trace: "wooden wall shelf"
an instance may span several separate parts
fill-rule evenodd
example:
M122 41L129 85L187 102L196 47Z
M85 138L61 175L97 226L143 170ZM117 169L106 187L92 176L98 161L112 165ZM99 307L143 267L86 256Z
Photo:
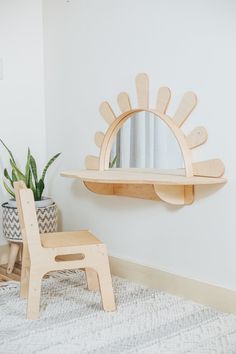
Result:
M132 108L128 94L124 91L118 95L118 104L122 113L117 118L108 102L103 102L100 107L100 113L108 124L108 130L104 133L98 131L95 135L95 143L100 151L99 157L88 155L85 160L86 170L61 172L61 176L81 179L89 190L99 194L127 196L153 200L162 200L170 204L179 205L191 204L194 199L194 185L203 185L222 184L226 182L224 175L224 163L219 159L214 159L197 162L192 161L192 150L203 144L207 141L208 136L204 127L197 127L187 135L184 134L181 127L194 109L197 103L197 98L195 94L191 92L187 92L183 97L176 112L172 118L166 114L171 95L169 87L161 87L158 91L156 105L153 109L149 108L149 83L148 76L142 73L136 76L136 84L138 104L138 108ZM185 168L176 170L134 169L109 169L110 154L113 142L117 133L126 121L137 113L142 111L149 112L153 114L167 125L174 135L177 140L181 150L184 162Z
M81 179L89 190L98 194L109 195L126 196L152 200L162 200L171 204L179 205L190 204L193 202L194 194L194 186L197 185L222 184L226 182L226 178L216 178L196 176L191 177L187 177L184 175L184 171L179 170L173 171L146 170L138 169L130 169L126 170L120 169L112 169L104 171L89 170L71 171L66 171L61 173L62 176L72 178L77 178Z
M187 177L179 170L173 171L168 170L167 172L163 170L162 171L153 169L154 170L132 169L121 169L117 168L103 171L90 170L68 171L62 172L61 175L65 177L75 178L79 178L85 182L90 182L110 184L132 184L175 185L202 185L217 184L221 184L226 182L226 178L206 177L197 176Z

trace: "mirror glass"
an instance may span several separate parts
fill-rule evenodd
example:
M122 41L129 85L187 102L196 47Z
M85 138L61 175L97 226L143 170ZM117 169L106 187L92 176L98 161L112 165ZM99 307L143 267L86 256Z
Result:
M114 140L110 156L110 168L144 168L167 169L180 169L184 168L184 163L181 150L177 141L174 135L168 126L157 116L149 112L140 112L126 121L118 133L115 140Z

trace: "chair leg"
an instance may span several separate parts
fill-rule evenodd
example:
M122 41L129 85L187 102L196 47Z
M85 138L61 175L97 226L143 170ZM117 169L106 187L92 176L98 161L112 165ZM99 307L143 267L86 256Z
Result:
M12 242L11 241L10 248L9 257L7 269L7 274L9 274L13 271L16 260L20 246L20 243Z
M21 272L20 289L20 297L23 298L27 298L28 294L29 282L29 267L27 267L22 264Z
M114 295L113 291L112 282L108 260L106 259L103 264L99 266L98 276L99 280L101 295L102 299L103 309L106 311L115 311L116 307Z
M20 297L23 298L27 298L28 294L29 278L29 270L30 264L28 251L27 249L23 247L22 258L21 276L20 285Z
M87 282L88 289L92 291L98 291L99 289L99 284L97 275L96 271L90 268L86 268L85 270L86 274Z
M29 285L29 268L25 267L22 266L21 270L20 287L20 297L26 299L28 295Z
M41 283L43 275L35 272L30 271L29 280L28 298L27 311L27 319L29 319L33 320L38 319L39 315L40 301Z

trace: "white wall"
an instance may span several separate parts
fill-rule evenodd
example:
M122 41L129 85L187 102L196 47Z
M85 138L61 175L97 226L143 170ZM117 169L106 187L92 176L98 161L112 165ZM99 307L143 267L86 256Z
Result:
M13 151L19 164L23 167L25 163L28 145L39 162L40 168L45 163L46 153L46 141L44 100L43 52L42 35L42 11L41 0L0 0L0 57L3 63L3 80L0 80L0 125L1 127L0 136ZM8 162L8 157L2 146L0 146L0 167L1 172ZM9 197L3 188L1 182L0 195L0 201L1 203L9 199ZM7 242L2 238L2 231L0 231L0 244ZM0 178L2 181L2 172Z
M98 107L102 100L108 100L117 110L116 97L120 91L128 91L135 101L134 77L140 72L148 72L151 80L152 103L158 86L167 85L172 89L173 97L169 113L173 113L183 93L189 90L195 91L199 98L199 104L183 130L188 131L198 125L204 125L209 133L209 142L194 153L195 160L216 157L222 158L226 165L226 173L229 180L227 185L213 193L213 188L196 190L196 200L193 205L180 208L167 205L163 203L117 197L108 197L96 195L87 191L80 182L58 177L54 171L51 192L61 209L63 216L63 227L68 229L89 228L108 245L111 254L205 281L236 289L235 269L236 265L236 225L235 202L236 191L235 134L236 126L235 113L236 51L235 47L236 21L236 2L232 0L127 0L69 0L43 0L44 22L47 134L47 146L49 154L62 150L63 154L58 171L82 168L85 155L89 153L96 154L97 150L92 139L96 130L105 130L106 125L99 116Z

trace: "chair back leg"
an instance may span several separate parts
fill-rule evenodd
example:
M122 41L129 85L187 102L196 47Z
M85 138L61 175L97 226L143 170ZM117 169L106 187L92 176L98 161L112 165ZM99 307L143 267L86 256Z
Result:
M97 273L96 271L90 268L86 268L85 270L86 274L87 282L88 289L92 291L99 291L99 285Z

